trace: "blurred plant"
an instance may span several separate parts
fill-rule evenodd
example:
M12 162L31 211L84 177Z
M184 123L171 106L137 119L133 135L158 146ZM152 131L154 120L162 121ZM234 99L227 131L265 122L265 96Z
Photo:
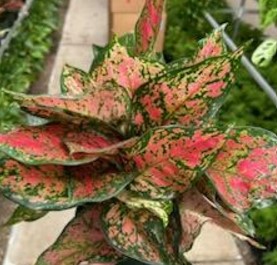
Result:
M277 0L259 0L259 4L260 16L261 24L262 28L266 28L271 25L277 23Z
M20 10L24 4L24 1L22 0L1 0L0 3L0 15L5 12L8 11L12 11L12 12Z
M35 0L29 12L29 16L25 19L19 29L18 29L16 37L12 40L8 49L3 56L0 65L0 87L11 91L24 92L28 90L37 77L39 72L43 71L44 59L51 47L53 42L51 35L57 27L58 21L58 5L62 2L59 0ZM16 124L24 120L24 115L20 112L18 108L7 95L0 93L0 131L7 130L14 126Z
M254 52L251 59L254 64L260 67L265 67L269 66L273 59L277 51L277 41L273 39L268 39L264 41Z

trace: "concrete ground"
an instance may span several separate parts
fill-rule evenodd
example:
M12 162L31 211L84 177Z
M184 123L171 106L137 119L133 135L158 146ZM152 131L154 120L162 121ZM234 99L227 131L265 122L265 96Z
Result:
M85 70L89 68L92 58L91 44L94 43L101 45L107 43L108 33L108 5L107 0L83 0L80 6L80 0L71 0L66 20L62 39L49 85L49 93L54 94L59 92L59 78L62 66L66 63L70 64ZM36 222L20 224L14 227L11 235L4 265L32 265L40 253L44 251L48 246L54 242L64 226L73 216L74 210L52 213ZM193 248L188 254L188 258L195 264L202 265L242 265L244 264L232 236L220 229L212 225L206 225L201 236L197 239Z
M245 13L242 18L245 22L255 27L259 28L260 26L260 22L259 17L257 14L253 14L249 13L250 14ZM246 10L258 10L258 5L257 1L253 0L246 0L246 4L245 6ZM277 34L277 28L274 26L270 26L265 30L265 34L276 38ZM239 7L240 1L238 0L227 0L228 3L233 9L237 9Z

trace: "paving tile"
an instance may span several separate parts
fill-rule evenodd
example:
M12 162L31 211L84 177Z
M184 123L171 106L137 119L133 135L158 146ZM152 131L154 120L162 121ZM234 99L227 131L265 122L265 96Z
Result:
M61 232L66 224L71 220L74 215L74 210L67 210L69 211L57 212L52 212L47 215L43 218L37 221L30 223L23 223L18 225L13 228L10 238L8 248L4 265L33 265L39 255L53 243Z
M214 225L210 224L205 224L200 235L196 240L191 251L186 254L188 259L194 261L210 261L233 260L237 260L241 259L238 249L235 243L233 237L229 233L218 227Z
M77 0L71 0L66 19L61 42L56 61L54 65L53 72L49 82L48 91L49 94L55 94L59 93L60 85L60 75L63 67L66 63L78 68L88 71L93 59L91 44L104 45L108 42L108 29L109 25L108 16L108 0L82 0L82 4Z
M72 44L91 45L92 42L98 44L103 44L107 40L108 34L108 27L109 23L108 18L108 0L80 0L78 1L71 1L63 35L62 44Z

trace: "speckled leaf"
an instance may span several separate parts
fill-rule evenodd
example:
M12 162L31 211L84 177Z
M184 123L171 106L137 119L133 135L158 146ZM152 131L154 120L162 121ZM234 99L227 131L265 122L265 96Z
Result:
M153 213L154 215L158 217L162 220L165 227L167 227L167 226L169 222L169 216L171 213L173 209L173 205L172 201L168 200L169 201L164 201L152 200L141 198L132 192L126 191L121 193L116 197L121 201L124 202L128 207L135 210L140 209L146 209Z
M233 219L233 215L225 216L208 202L203 195L199 193L196 189L191 189L183 195L179 200L179 204L180 218L182 227L182 231L181 240L179 246L179 251L181 255L191 249L194 241L200 233L203 225L207 222L211 222L235 234L241 235L245 236L245 232L241 229Z
M103 63L94 69L91 74L93 81L99 86L101 86L107 82L112 80L124 88L131 95L142 85L146 83L164 69L164 65L157 62L151 62L141 58L133 57L128 54L127 48L120 44L116 38L112 43L110 48L107 51L103 59Z
M223 54L228 51L224 43L223 36L223 35L225 27L224 25L223 27L216 29L206 38L201 41L200 45L196 54L192 60L194 64L202 61L211 57L215 57L223 55Z
M134 137L124 141L120 141L119 139L110 137L108 138L95 132L96 133L90 132L81 132L83 133L76 132L72 132L67 134L64 140L64 142L68 148L71 154L78 153L84 153L97 156L106 155L104 156L111 155L115 155L119 153L121 148L126 148L133 145L136 141L138 137Z
M134 162L140 175L130 184L130 190L137 192L143 197L155 199L166 199L174 197L177 194L182 193L191 187L193 181L199 172L203 170L208 166L220 147L223 145L225 137L222 132L212 129L191 131L183 127L170 126L154 129L149 131L141 137L139 141L131 148L126 151L130 160Z
M78 210L76 216L65 228L55 243L40 256L36 264L37 265L74 265L79 264L84 261L88 262L90 264L102 264L113 263L119 261L124 257L109 245L108 245L101 230L101 226L100 217L103 205L97 204Z
M199 46L197 51L195 55L191 58L182 58L172 62L167 65L167 68L170 70L178 69L182 67L187 67L192 66L212 57L217 57L222 55L227 52L227 50L223 40L223 34L225 27L226 26L224 26L217 29L216 29L209 35L205 38L199 42Z
M95 160L98 157L88 154L81 154L71 155L67 147L63 142L65 136L69 134L78 134L80 138L84 135L88 134L92 137L96 137L94 132L87 132L59 124L49 124L35 127L21 127L5 134L0 134L0 150L9 156L21 162L32 165L47 164L77 165L87 163ZM107 144L111 143L107 139ZM106 139L103 136L102 139Z
M3 160L0 165L0 191L7 197L29 208L40 210L59 210L69 208L86 203L95 202L99 202L107 200L121 192L133 179L133 174L129 173L120 173L116 167L104 160L98 160L92 163L86 165L75 167L65 167L57 165L28 166L13 160Z
M19 103L24 110L34 115L40 116L44 118L69 118L68 121L74 123L74 121L70 121L76 119L86 122L104 122L108 124L117 124L126 119L130 110L130 99L125 89L112 82L104 84L105 86L95 88L89 93L82 96L72 98L43 95L41 96L31 96L24 94L5 91L14 98L13 99Z
M10 226L23 222L32 222L37 220L45 216L48 212L46 211L38 211L24 207L25 206L18 206L15 210L12 215L9 219L5 224L4 226Z
M76 68L69 65L65 65L62 71L61 78L61 90L62 94L69 96L74 96L81 95L89 91L94 87L91 80L90 79L88 74L81 70Z
M241 54L241 50L233 54L220 57L212 58L194 66L176 72L174 71L166 74L158 79L153 81L137 90L133 100L133 116L132 121L133 125L132 132L137 133L144 131L151 127L173 123L178 123L187 126L198 126L215 115L229 91L234 79L233 71Z
M145 4L140 16L138 20L135 28L136 42L136 54L144 54L151 53L153 49L159 32L162 19L162 14L165 0L145 0Z
M104 211L102 218L103 231L111 244L114 247L125 255L132 258L149 264L160 265L173 265L164 247L164 229L162 221L146 210L133 211L125 205L119 202L116 202L109 205Z
M219 153L215 161L207 171L209 177L223 200L234 210L240 213L246 212L258 201L276 198L277 192L277 136L263 129L247 127L235 128L231 131L229 138L222 149Z

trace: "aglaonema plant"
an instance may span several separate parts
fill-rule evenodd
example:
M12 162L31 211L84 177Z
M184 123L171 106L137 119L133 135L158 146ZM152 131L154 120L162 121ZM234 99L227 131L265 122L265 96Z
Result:
M193 58L186 58L170 64L165 64L161 56L154 51L154 46L159 29L164 0L147 0L134 32L121 38L115 38L105 47L94 46L94 61L88 73L67 65L63 69L61 80L61 96L42 95L35 96L3 91L16 101L25 112L48 120L45 124L37 126L24 126L0 136L0 149L5 155L1 162L0 172L0 188L3 194L20 205L7 224L13 224L20 221L32 221L45 215L49 211L57 211L77 207L75 218L69 223L55 243L38 258L37 265L47 265L106 264L115 264L128 258L149 264L160 265L182 265L189 264L184 255L191 248L203 225L207 222L211 222L254 244L255 231L248 215L250 209L267 205L276 198L277 178L277 136L263 129L250 127L218 126L214 117L235 81L235 71L242 53L241 49L233 53L228 52L223 43L221 29L215 31L200 43L198 50Z

